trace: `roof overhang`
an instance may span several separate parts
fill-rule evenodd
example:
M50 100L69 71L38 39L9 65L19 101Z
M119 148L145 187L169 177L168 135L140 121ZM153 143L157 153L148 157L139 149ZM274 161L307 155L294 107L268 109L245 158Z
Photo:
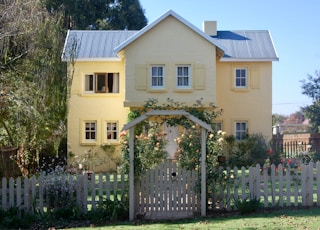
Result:
M76 61L79 62L89 62L87 61L94 62L117 62L121 61L121 58L117 57L113 57L115 58L77 58ZM64 61L66 61L65 59Z
M259 58L252 59L248 59L234 58L223 58L223 57L219 60L222 62L266 62L279 61L279 58L263 58L259 59Z

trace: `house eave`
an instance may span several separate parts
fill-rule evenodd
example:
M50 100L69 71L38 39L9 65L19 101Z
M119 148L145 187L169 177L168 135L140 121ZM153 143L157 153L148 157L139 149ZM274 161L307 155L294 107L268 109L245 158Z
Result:
M219 60L222 62L266 62L279 61L279 58L259 58L261 59L257 58L253 59L247 58L223 58L223 57Z
M118 62L122 60L121 58L117 57L112 57L108 58L78 58L73 61L77 62ZM63 59L64 62L68 62L71 60Z

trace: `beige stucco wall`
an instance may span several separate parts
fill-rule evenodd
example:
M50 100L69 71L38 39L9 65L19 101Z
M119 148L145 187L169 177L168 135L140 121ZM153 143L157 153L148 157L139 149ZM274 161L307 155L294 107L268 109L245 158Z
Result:
M158 24L153 28L128 46L125 50L126 66L126 93L125 97L126 106L142 105L149 98L156 98L161 102L166 102L168 97L180 102L189 102L192 104L202 97L204 102L214 102L216 97L215 72L216 47L174 18L170 16ZM192 74L193 88L190 90L177 90L175 81L176 77L176 64L191 64L192 68ZM150 90L148 78L150 77L149 66L153 64L165 64L165 90L157 91ZM136 89L136 77L141 77L136 75L136 67L146 65L145 80L147 85L146 89ZM194 86L198 83L197 69L201 68L204 78L200 80L205 82L205 88L198 87L198 89Z
M120 131L127 120L128 109L123 107L124 89L124 73L123 62L105 62L100 61L96 62L77 62L75 66L76 70L74 74L71 91L71 97L69 102L68 123L68 152L81 157L86 151L91 150L98 151L96 146L101 145L107 145L109 144L119 146L119 143L108 143L104 141L104 134L105 132L103 123L107 120L110 121L118 121ZM106 72L115 73L119 72L120 79L119 82L119 93L107 94L88 94L84 93L84 78L85 74L92 74L99 72ZM83 123L84 120L97 120L97 139L96 143L90 144L83 142L83 136L84 132ZM104 152L97 151L102 161L107 161L108 163L103 167L98 167L99 171L103 171L110 170L110 167L114 169L115 165ZM68 159L71 161L74 159L70 158Z
M236 63L232 62L217 62L217 106L223 108L223 115L219 118L223 123L223 127L228 135L234 134L234 121L243 120L247 120L248 122L249 133L262 133L269 141L272 137L272 62L240 62ZM233 88L234 80L234 68L247 68L249 73L248 77L249 85L248 89L242 90L237 90Z

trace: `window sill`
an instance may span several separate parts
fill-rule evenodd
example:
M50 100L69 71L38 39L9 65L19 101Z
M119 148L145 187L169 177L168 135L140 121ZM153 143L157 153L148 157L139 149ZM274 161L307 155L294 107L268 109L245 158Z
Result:
M165 89L154 89L150 88L152 89L148 89L147 92L150 93L165 93L168 91Z
M194 91L193 89L175 89L174 92L179 93L190 93Z
M97 145L97 144L96 140L95 142L89 142L83 141L82 140L81 145L86 146L93 146Z
M247 88L233 88L232 90L235 92L248 92L251 91Z
M120 96L120 93L80 93L79 96L84 97L109 97L116 96Z

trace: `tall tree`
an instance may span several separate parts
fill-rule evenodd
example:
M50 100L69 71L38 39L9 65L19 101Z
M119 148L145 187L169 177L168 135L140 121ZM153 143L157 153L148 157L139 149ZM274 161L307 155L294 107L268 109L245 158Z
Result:
M303 107L302 108L303 113L305 114L307 118L309 118L314 132L319 132L320 122L320 72L316 70L315 75L316 76L309 75L307 76L307 80L303 80L301 81L302 85L302 94L303 94L311 98L312 100L313 101L311 105Z
M64 14L64 27L68 29L88 29L96 27L96 20L105 18L108 7L112 0L42 0L42 2L45 6L48 11L53 14L59 12Z
M52 13L59 12L63 12L64 16L64 24L66 29L98 29L121 30L127 29L132 30L140 29L147 24L147 20L145 16L139 0L41 0L45 5L48 12Z
M65 32L62 28L63 17L58 14L48 14L44 7L36 1L20 0L22 1L4 1L0 4L0 8L2 17L0 23L1 34L0 39L0 43L2 47L0 55L1 65L0 80L0 102L3 106L0 111L0 134L1 132L0 146L21 146L19 154L14 157L24 176L28 176L32 165L38 153L46 146L57 146L58 141L66 134L65 129L67 106L67 100L68 75L66 71L66 64L61 62L61 52L64 42L65 36Z
M138 30L142 28L147 25L147 20L145 16L144 15L144 11L141 6L139 0L115 0L113 4L110 4L110 8L108 9L106 21L107 29L116 30L114 29L127 30Z

